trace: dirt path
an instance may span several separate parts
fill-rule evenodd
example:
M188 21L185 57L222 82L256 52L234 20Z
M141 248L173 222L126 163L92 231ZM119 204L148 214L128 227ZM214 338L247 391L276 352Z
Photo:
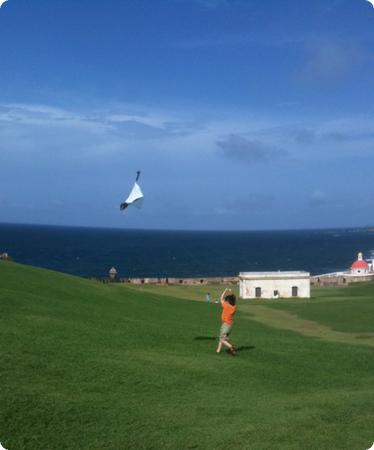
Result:
M374 333L353 333L336 331L326 326L313 321L302 319L295 315L285 311L276 310L265 306L254 305L244 311L250 313L250 318L270 327L288 330L296 332L302 335L318 338L328 341L359 345L366 345L374 347Z

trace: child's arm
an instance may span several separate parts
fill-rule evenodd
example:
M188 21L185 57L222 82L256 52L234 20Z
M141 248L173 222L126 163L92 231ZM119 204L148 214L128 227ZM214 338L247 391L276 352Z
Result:
M225 296L227 291L230 291L228 290L230 289L226 288L221 295L220 300L221 304L223 305L225 301Z

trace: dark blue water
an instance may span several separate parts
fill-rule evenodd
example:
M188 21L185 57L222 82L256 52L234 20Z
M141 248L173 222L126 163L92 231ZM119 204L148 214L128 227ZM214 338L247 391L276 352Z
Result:
M96 276L106 276L110 267L115 266L122 277L182 277L236 275L241 271L280 270L307 270L314 274L330 272L347 268L356 257L358 251L363 251L365 257L372 257L374 253L374 231L362 229L248 232L156 231L146 231L65 227L13 225L3 224L0 228L0 252L7 252L18 262L87 277Z

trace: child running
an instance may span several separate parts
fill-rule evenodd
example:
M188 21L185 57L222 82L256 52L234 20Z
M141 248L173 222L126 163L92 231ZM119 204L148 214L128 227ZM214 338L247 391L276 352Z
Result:
M222 323L220 330L219 343L216 352L220 353L223 346L227 347L232 355L236 355L236 351L233 345L228 341L228 337L231 331L233 324L233 318L236 312L236 296L232 293L231 289L226 288L222 294L220 299L222 307L222 313L221 317Z

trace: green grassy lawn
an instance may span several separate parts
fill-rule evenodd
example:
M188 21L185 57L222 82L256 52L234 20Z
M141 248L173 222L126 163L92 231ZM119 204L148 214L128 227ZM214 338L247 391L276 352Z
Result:
M298 449L359 450L369 448L374 440L374 348L367 345L352 345L304 336L290 329L279 328L261 323L252 316L256 303L240 302L232 338L239 348L238 357L214 354L220 311L219 305L203 303L204 295L209 289L214 299L218 294L218 287L167 287L104 285L74 277L0 261L0 320L1 376L0 441L7 450L30 449L40 450L83 449L97 450L142 449ZM288 301L264 302L259 307L270 311L281 308L306 318L342 327L343 331L359 330L362 317L369 313L372 286L364 287L315 292L314 303ZM334 319L332 306L341 302L351 307L351 321ZM366 318L364 330L374 332Z
M374 332L374 283L358 283L346 288L317 288L312 291L312 298L307 300L288 300L280 302L271 302L272 307L291 312L302 318L313 320L339 331L350 332Z
M209 292L211 295L211 299L213 303L220 298L225 286L215 285L198 285L194 286L182 285L131 285L123 284L122 286L128 289L138 292L157 294L170 297L191 300L205 301L205 295ZM227 286L238 296L239 294L239 290L237 286L231 285L233 286Z

